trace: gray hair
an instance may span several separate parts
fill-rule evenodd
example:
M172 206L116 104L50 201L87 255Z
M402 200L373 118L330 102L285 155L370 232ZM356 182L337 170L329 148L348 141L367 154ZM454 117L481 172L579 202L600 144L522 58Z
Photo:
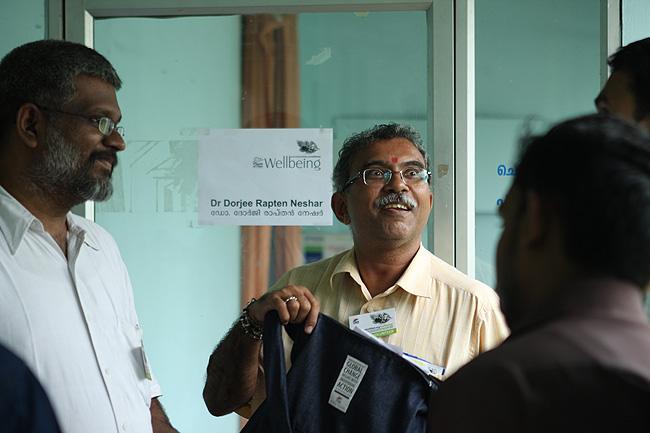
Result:
M406 124L389 123L375 126L366 130L352 135L345 140L342 147L338 153L339 158L334 169L332 179L334 191L342 193L350 174L351 166L353 160L358 151L378 141L394 139L395 138L404 138L412 142L424 158L427 171L429 170L429 158L418 131Z
M54 109L60 108L75 97L77 93L75 78L81 74L99 78L111 84L116 91L120 89L122 82L114 68L105 57L85 45L59 40L40 40L19 46L6 55L0 63L0 124L0 141L4 138L15 119L16 111L27 102Z

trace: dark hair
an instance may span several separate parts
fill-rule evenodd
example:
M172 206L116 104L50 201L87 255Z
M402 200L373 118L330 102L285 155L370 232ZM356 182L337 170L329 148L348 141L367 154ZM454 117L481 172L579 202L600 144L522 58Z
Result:
M523 190L532 190L555 204L562 232L565 251L568 257L582 267L632 282L642 288L650 281L650 136L636 125L617 117L596 114L569 120L554 127L545 135L526 140L516 171L514 183Z
M641 39L618 49L617 52L610 56L607 63L612 67L612 72L624 71L629 74L631 89L635 99L636 106L635 118L638 122L650 114L650 38Z
M121 80L108 60L94 50L81 44L57 40L40 40L19 46L6 55L0 63L0 140L4 138L15 118L17 110L25 103L31 103L55 109L59 108L74 98L77 92L75 78L80 75L87 75L103 79L114 87L117 92L121 86Z
M423 145L421 137L418 131L406 124L389 123L375 126L361 132L354 134L346 139L338 153L339 158L334 169L332 178L334 191L338 192L342 192L345 185L349 178L352 161L358 151L378 141L387 140L397 138L404 138L412 142L422 155L425 161L426 169L429 170L429 157Z

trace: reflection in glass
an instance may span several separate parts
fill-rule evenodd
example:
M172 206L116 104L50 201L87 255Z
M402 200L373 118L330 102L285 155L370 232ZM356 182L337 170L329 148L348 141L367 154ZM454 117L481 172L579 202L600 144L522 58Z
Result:
M514 0L496 0L488 2L476 2L476 177L476 278L491 286L495 287L495 249L502 228L497 213L497 206L503 200L512 180L519 138L529 132L541 132L553 123L562 119L593 111L593 101L599 90L599 55L600 40L599 3L586 0L567 1L521 2Z
M238 417L212 418L201 401L202 377L208 355L239 313L244 289L266 290L283 269L332 255L352 245L347 227L337 222L334 226L293 228L198 226L198 129L208 128L264 127L334 128L335 153L346 136L379 123L394 121L412 124L426 138L427 103L426 98L426 11L404 12L341 13L167 18L119 18L95 21L95 48L112 62L125 83L118 97L128 135L112 180L116 191L110 201L96 204L96 221L115 236L130 273L149 358L164 390L163 402L174 424L181 431L239 431ZM242 273L255 268L253 280L246 280Z

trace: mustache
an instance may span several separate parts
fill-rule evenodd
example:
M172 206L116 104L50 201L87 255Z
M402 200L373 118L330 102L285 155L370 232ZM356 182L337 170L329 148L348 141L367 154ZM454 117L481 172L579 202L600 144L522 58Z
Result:
M393 203L398 203L403 204L411 210L417 208L417 202L410 198L404 194L396 193L391 193L385 196L375 200L374 205L376 208L380 209L388 204Z

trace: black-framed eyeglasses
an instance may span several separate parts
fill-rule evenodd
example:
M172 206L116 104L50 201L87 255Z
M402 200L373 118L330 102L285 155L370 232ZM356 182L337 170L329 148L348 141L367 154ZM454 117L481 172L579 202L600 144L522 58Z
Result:
M108 137L116 130L120 136L124 137L124 126L117 126L110 118L106 117L98 117L88 116L76 113L68 112L56 109L45 107L39 106L37 105L38 108L45 111L50 111L62 114L74 116L82 118L94 123L102 134Z
M389 183L394 173L399 173L404 183L411 186L415 186L429 181L431 173L425 169L412 167L397 171L393 171L388 169L378 168L369 168L359 172L352 177L348 181L342 189L342 192L357 179L361 177L365 185L374 186L382 186Z

